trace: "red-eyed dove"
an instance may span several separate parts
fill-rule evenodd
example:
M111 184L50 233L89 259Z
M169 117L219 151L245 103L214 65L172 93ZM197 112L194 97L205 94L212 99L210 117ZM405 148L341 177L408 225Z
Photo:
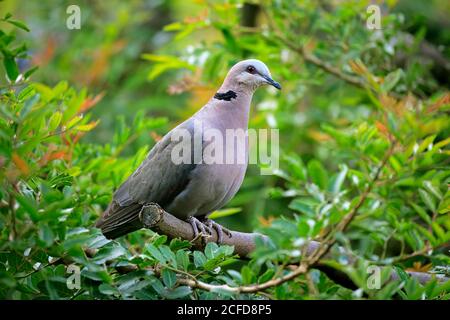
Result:
M241 135L231 136L236 145L231 148L225 147L231 138L225 132L232 130L246 131L248 127L250 105L254 91L262 85L269 84L280 90L280 84L274 81L266 65L257 59L243 60L232 67L219 90L198 112L165 135L152 149L145 160L127 180L116 191L110 204L96 224L108 238L115 238L139 229L143 226L139 218L139 213L144 205L150 203L157 203L166 211L179 218L190 222L196 235L201 231L217 229L218 243L222 241L224 231L229 236L229 231L207 218L209 214L225 205L237 192L243 181L247 166L248 151L247 136ZM221 150L223 161L215 161L220 163L215 163L204 158L208 143L221 141L216 134L221 134L224 146ZM192 146L179 154L181 137L185 137L187 132L191 138L187 140ZM188 161L181 162L175 157L181 154L187 157ZM221 153L217 150L210 155L216 156ZM199 139L201 144L196 144L195 138ZM195 130L201 126L200 134ZM199 149L205 152L196 153ZM230 152L237 153L230 156Z

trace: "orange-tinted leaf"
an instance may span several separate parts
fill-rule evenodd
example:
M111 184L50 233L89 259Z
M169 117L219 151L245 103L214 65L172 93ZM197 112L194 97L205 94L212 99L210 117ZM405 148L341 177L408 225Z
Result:
M37 53L38 54L33 54L32 59L32 64L35 65L40 65L41 67L45 65L50 62L54 55L57 43L56 39L53 37L51 37L46 40L46 45L43 50Z
M446 93L434 103L427 109L427 112L430 113L434 112L438 110L443 106L449 104L450 104L450 93Z
M208 17L208 10L206 7L203 11L202 10L198 16L191 17L187 17L184 19L184 23L187 24L191 24L203 21Z
M94 106L104 97L105 93L106 92L101 92L94 97L92 98L87 98L82 104L79 110L80 114L82 112L84 112L90 109Z
M79 141L82 136L84 136L85 132L84 132L80 131L82 132L77 132L77 133L71 136L72 139L72 143L75 144Z
M407 271L418 272L427 272L432 268L432 264L431 263L424 265L422 265L420 261L417 261L413 263L413 267L412 268L408 268L406 269Z
M266 227L270 226L275 218L272 216L270 216L266 218L262 216L258 217L258 219L261 225L265 227Z
M350 62L349 60L349 65L354 72L359 75L365 75L369 72L368 71L365 65L359 60L351 60Z
M154 131L151 131L150 134L151 137L157 142L161 140L162 138L162 136L158 134Z
M27 175L31 172L30 171L28 164L16 153L13 153L12 156L12 160L15 165L20 171L23 175Z
M317 130L311 129L312 130L308 130L308 135L314 140L319 142L323 141L327 141L331 139L331 137L327 134Z
M381 133L386 136L390 136L388 135L390 134L388 128L382 123L380 121L376 121L375 124L375 125L380 133Z
M381 105L386 109L395 111L396 103L397 105L397 100L394 98L386 94L382 94L379 98Z
M62 159L66 159L68 155L65 151L57 151L59 152L55 152L50 155L49 160L52 161L50 160Z
M68 132L63 135L62 138L65 145L70 146L77 143L81 137L85 135L86 132L80 131L76 132Z
M54 152L55 151L50 150L40 159L39 163L41 166L45 166L48 162L59 159L69 160L70 158L70 156L66 151L62 150Z

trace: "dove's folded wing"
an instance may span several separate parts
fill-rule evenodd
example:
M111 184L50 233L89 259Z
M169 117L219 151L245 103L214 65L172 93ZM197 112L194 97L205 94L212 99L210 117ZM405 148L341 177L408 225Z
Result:
M105 236L109 238L115 238L128 233L143 228L139 218L139 212L144 204L152 202L158 203L163 209L166 204L171 203L176 196L182 192L189 182L190 174L195 168L195 164L193 164L193 159L188 163L175 164L171 157L172 151L178 141L172 141L171 136L174 131L172 131L156 144L143 162L136 170L120 187L114 194L112 201L101 217L96 223L96 227L100 228ZM190 132L193 130L189 123L184 126L175 129L185 128Z

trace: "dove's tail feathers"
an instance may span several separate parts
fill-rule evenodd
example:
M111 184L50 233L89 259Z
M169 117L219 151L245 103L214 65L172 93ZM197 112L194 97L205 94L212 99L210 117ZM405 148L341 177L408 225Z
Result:
M142 204L135 203L125 206L121 206L114 200L108 207L105 211L102 216L97 222L95 226L98 228L100 228L105 237L109 239L113 239L127 234L134 231L138 230L143 227L142 223L139 218L139 213L142 208Z

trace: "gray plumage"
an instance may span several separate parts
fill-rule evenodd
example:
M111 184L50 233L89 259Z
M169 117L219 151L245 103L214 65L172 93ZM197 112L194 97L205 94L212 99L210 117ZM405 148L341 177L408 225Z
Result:
M172 136L183 130L188 130L194 137L194 127L196 123L202 123L204 133L207 129L215 129L221 132L226 146L226 137L225 130L230 129L238 129L247 130L249 117L250 104L254 91L263 84L269 84L279 89L280 85L271 79L269 69L259 60L246 60L240 62L231 68L222 86L213 98L195 114L165 135L152 149L145 160L136 170L119 188L115 193L112 201L96 224L108 238L115 238L136 230L142 227L138 215L143 205L152 202L159 204L164 210L183 220L193 217L203 218L226 204L236 193L242 184L247 166L247 161L229 164L195 164L192 157L190 164L175 164L171 158L171 153L177 142L172 141ZM245 141L236 141L236 146L243 142L244 150L233 150L239 152L244 152L247 160L248 146L245 136ZM203 150L211 141L202 136ZM225 161L227 150L223 149L223 155Z

